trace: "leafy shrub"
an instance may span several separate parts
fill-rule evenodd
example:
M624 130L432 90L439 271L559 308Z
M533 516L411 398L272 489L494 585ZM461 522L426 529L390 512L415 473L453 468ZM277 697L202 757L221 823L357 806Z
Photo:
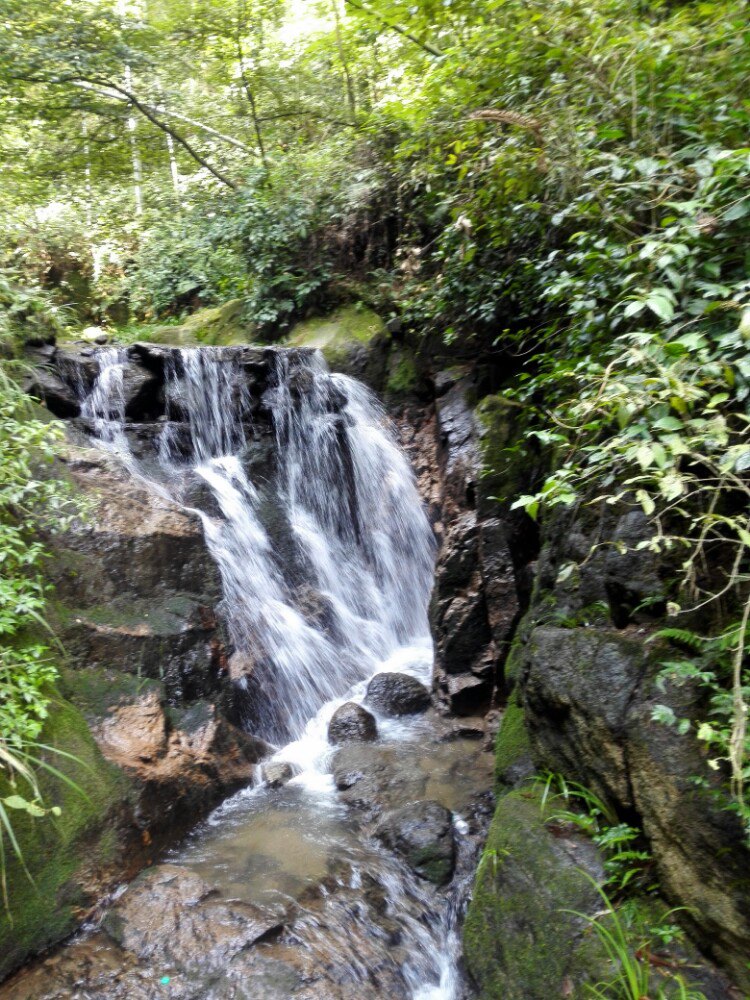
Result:
M40 817L48 811L40 799L34 768L41 764L35 755L35 747L47 717L51 684L57 675L52 649L38 637L48 631L44 619L47 587L41 572L46 551L37 534L61 529L82 509L62 482L39 473L39 466L52 462L63 434L60 425L31 418L30 401L17 385L12 372L0 368L0 768L11 787L11 794L0 798L0 881L4 884L5 838L20 858L20 849L13 832L12 812L19 809Z

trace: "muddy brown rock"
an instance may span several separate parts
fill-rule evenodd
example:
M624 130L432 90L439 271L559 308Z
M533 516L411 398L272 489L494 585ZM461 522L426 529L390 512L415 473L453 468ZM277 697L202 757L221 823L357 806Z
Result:
M283 918L282 911L267 909L237 901L226 901L218 897L213 888L189 869L168 865L160 865L146 871L133 882L104 919L103 928L120 947L134 954L141 960L157 960L162 966L177 970L198 970L202 972L224 968L232 958L270 933L281 929Z

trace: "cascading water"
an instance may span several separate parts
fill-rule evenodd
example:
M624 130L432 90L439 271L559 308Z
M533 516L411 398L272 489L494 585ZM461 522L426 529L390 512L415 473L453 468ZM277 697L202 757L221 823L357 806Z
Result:
M269 891L299 897L317 857L325 855L339 893L357 892L368 881L383 895L386 921L396 922L398 946L384 942L376 958L356 960L351 951L384 932L373 930L374 911L357 904L343 921L331 923L330 914L303 910L295 924L294 936L307 950L349 963L351 976L366 983L375 966L396 968L399 994L425 1000L453 1000L459 996L457 920L465 884L438 895L374 840L357 834L336 796L326 727L335 709L346 701L363 701L368 679L380 670L399 670L429 683L432 661L427 609L433 574L434 540L411 471L383 411L369 390L348 376L330 374L318 353L280 350L268 352L271 373L253 398L253 375L240 352L203 348L168 351L164 359L165 419L154 465L139 461L130 449L126 421L126 352L115 349L98 353L98 376L87 390L81 385L82 413L92 434L156 490L199 514L223 583L223 611L234 652L234 679L241 691L247 727L277 746L274 760L292 767L297 776L284 789L283 807L261 785L248 789L222 805L173 857L223 885L230 894L254 901ZM419 720L379 720L381 734L396 745L418 746L426 724ZM273 457L258 476L252 459L261 435L251 416L259 410L272 430L262 445ZM262 864L248 864L247 846L263 838ZM288 868L291 837L293 859L284 878L272 874L284 861ZM285 857L274 857L275 842L287 844ZM205 997L224 997L223 992L206 991Z

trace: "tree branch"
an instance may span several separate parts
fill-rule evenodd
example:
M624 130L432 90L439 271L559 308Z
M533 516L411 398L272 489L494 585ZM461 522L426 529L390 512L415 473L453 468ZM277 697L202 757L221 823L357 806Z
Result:
M210 164L192 145L177 132L157 117L156 110L142 102L124 87L107 80L83 80L79 78L78 82L112 90L121 95L137 110L157 128L169 135L198 163L224 185L235 191L239 189L239 185ZM105 92L102 96L111 96Z
M162 107L158 108L145 102L141 102L142 107L147 108L154 114L161 114L183 122L201 130L224 142L232 145L251 155L254 151L239 140L220 132L212 127L174 111ZM121 93L114 93L85 81L73 81L74 86L110 99L131 103L131 99Z
M364 3L357 2L357 0L344 0L347 4L361 11L378 20L382 24L388 28L400 34L430 54L438 58L442 57L445 54L439 49L428 42L422 40L412 34L406 29L400 25L389 20Z

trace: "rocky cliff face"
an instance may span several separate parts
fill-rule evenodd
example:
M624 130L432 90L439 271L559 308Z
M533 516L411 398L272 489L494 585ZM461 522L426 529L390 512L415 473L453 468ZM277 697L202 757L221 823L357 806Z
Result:
M725 776L710 769L694 735L652 720L656 704L668 705L680 719L702 717L701 695L697 689L656 686L661 662L674 654L652 639L663 621L667 585L675 566L636 546L650 535L644 515L610 508L575 507L547 522L536 555L532 538L521 535L506 502L494 505L515 559L518 602L523 609L498 681L505 707L497 744L498 810L485 857L503 850L505 858L494 879L481 867L467 927L467 958L485 997L546 997L567 984L586 982L586 964L576 951L581 929L569 924L560 940L571 938L553 977L519 993L517 983L525 971L507 944L520 929L505 894L528 877L532 851L526 847L545 835L523 810L510 810L504 798L536 771L553 772L584 785L616 810L621 819L643 829L651 851L660 888L669 904L688 908L680 916L703 951L725 968L743 991L748 990L750 853L740 821L727 806ZM513 442L512 413L501 397L488 397L475 410L485 435L479 439L486 462L495 468L496 496L511 498L527 491L529 468L519 467L507 445ZM740 996L721 977L707 971L699 980L707 997ZM561 858L554 867L564 887L570 864ZM526 920L531 933L540 933L541 923L528 912ZM546 858L551 859L556 851L547 834ZM536 874L552 878L547 860ZM524 566L518 555L532 556Z

